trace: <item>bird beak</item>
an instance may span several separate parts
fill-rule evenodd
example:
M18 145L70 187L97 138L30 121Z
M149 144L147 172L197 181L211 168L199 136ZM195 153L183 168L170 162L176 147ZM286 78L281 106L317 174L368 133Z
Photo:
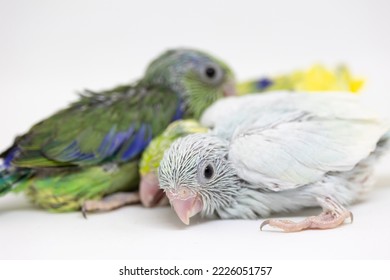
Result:
M201 211L203 207L203 203L199 195L189 189L185 187L180 187L172 191L167 191L166 193L169 200L176 213L180 219L184 224L189 225L191 217L197 214Z
M162 189L159 188L159 182L157 177L153 172L142 176L141 179L139 191L140 193L140 199L143 206L148 207L161 206L168 205L168 200Z
M236 82L232 79L231 79L227 82L226 82L222 89L223 91L223 95L224 97L233 96L237 95L237 91L235 83Z

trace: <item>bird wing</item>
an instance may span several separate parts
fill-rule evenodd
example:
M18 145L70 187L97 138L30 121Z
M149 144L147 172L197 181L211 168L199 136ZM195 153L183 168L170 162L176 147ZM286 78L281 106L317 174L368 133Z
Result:
M32 168L58 166L84 166L107 162L125 162L140 155L143 150L154 136L161 132L180 112L179 98L162 89L147 89L126 87L99 93L86 92L82 95L80 100L63 110L32 127L27 134L17 139L15 146L17 151L12 161L15 166Z
M362 108L360 99L358 96L342 92L314 92L310 93L285 91L277 91L270 93L256 93L243 96L233 96L221 99L217 101L212 105L206 109L202 116L200 121L202 125L209 127L216 127L220 125L221 121L227 120L231 121L230 116L234 115L236 117L248 111L260 111L279 108L283 110L292 109L299 109L315 113L320 116L335 115L340 117L355 118L377 117L376 113L370 111L366 108Z
M273 107L262 106L260 110L256 110L256 105L242 112L244 116L231 135L229 158L236 168L239 176L256 187L269 189L276 191L299 187L319 180L325 173L350 170L360 161L369 155L376 147L377 142L389 128L389 124L383 121L371 112L366 110L357 102L358 98L345 98L345 96L320 96L305 94L291 98L282 99ZM220 122L221 127L226 126L227 120Z

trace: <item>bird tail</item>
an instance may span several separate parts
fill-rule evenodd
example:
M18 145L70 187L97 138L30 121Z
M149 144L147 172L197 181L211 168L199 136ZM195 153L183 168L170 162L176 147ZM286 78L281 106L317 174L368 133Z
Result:
M31 173L31 171L27 169L14 169L14 170L6 168L5 167L0 165L0 196L4 195L13 190L17 184L18 183L29 177Z
M4 195L11 191L23 189L23 187L19 188L16 188L17 185L32 175L32 170L27 168L19 168L12 166L11 162L15 156L19 152L17 147L15 144L0 154L0 196ZM16 142L19 140L17 136Z
M379 160L390 151L390 131L389 131L383 135L379 140L377 143L375 150L366 158L361 162L356 167L354 170L359 167L365 170L368 166L372 166L376 164L378 160Z
M380 139L377 144L377 152L376 152L378 157L380 157L386 153L389 152L390 148L390 131L389 131L383 135Z

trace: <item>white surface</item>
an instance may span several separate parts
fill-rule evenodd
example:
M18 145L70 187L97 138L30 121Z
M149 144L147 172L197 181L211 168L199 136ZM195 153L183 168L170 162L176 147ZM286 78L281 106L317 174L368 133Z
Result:
M274 74L308 66L315 62L323 62L331 66L338 62L348 63L354 72L367 77L365 98L377 109L388 114L390 103L388 84L390 69L390 19L388 15L390 4L386 1L311 1L307 0L287 1L82 1L18 1L0 1L0 150L5 149L11 142L14 136L23 132L36 122L75 99L74 91L86 87L93 89L106 88L139 77L148 62L166 48L181 46L198 47L209 51L226 60L235 70L240 79L266 74ZM110 213L91 215L87 221L79 213L51 214L29 205L23 197L7 196L0 199L0 259L98 259L201 258L243 259L252 258L315 259L328 258L335 259L390 258L390 179L389 175L390 157L381 164L377 187L364 202L351 207L355 217L354 224L327 231L309 231L291 234L258 231L259 221L204 221L197 218L190 227L183 226L169 208L146 209L136 206L123 209ZM293 215L297 217L313 214L313 209Z

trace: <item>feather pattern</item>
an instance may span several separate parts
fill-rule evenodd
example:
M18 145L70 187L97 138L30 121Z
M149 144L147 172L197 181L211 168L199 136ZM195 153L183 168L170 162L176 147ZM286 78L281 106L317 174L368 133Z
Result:
M203 124L214 128L210 133L187 136L174 142L164 156L160 165L159 176L161 188L171 192L181 186L185 186L203 198L202 215L216 214L222 218L255 218L277 212L293 211L306 207L318 206L318 197L332 197L343 205L353 203L372 186L372 166L388 148L390 135L390 123L381 118L360 103L359 97L341 93L311 94L300 93L294 94L282 92L277 93L228 98L218 101L206 110L201 120ZM204 165L212 166L213 177L205 180L205 173L201 172Z
M135 190L138 184L138 162L142 153L153 138L162 132L172 121L185 117L199 116L212 101L223 96L226 83L231 84L234 80L232 72L225 64L205 53L189 49L168 50L151 62L142 79L134 83L99 92L87 90L81 93L79 99L64 109L36 124L25 134L16 138L14 144L0 155L5 160L0 175L0 195L11 191L26 190L29 197L40 206L56 211L78 210L86 199L99 199L113 192ZM205 71L210 67L220 74L216 79L206 76Z

